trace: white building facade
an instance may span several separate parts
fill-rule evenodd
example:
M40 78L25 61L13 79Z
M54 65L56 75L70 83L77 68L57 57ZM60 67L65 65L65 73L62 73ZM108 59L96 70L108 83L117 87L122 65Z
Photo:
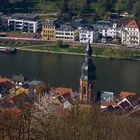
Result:
M92 42L93 44L93 31L83 30L79 33L79 39L80 43L87 43L88 41L89 39L91 44Z
M139 48L140 44L140 26L136 20L131 20L133 21L128 22L128 24L124 26L122 32L122 36L121 40L122 44L133 47L134 46L138 46Z
M10 31L18 31L16 30L29 33L35 33L40 31L42 26L42 20L38 18L39 17L29 14L15 14L9 18L8 19L8 26Z
M117 26L116 22L114 25L113 23L113 26L108 28L107 31L106 35L113 38L120 37L121 37L121 33L122 29L121 27L117 27Z
M102 21L98 21L97 20L96 27L99 31L100 34L104 37L113 37L111 38L121 37L121 32L122 28L117 25L119 24L115 23L112 23L112 21L106 20L100 20Z

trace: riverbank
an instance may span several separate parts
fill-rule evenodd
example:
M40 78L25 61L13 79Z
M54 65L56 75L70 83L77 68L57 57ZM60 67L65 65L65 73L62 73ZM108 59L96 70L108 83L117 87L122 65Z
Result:
M36 45L18 44L14 45L16 44L11 45L10 43L9 45L1 44L1 46L8 46L15 47L20 51L40 52L49 53L65 54L76 55L84 55L85 51L85 46L78 46L78 45L73 47L73 46L65 48L56 46L55 44L51 44ZM136 50L123 47L100 47L94 46L93 49L93 56L97 57L101 57L113 59L131 60L140 60L140 50L138 49Z
M24 52L24 51L27 52L27 51L30 52L37 52L46 53L59 54L73 55L79 55L83 56L86 54L82 53L71 52L61 51L62 52L52 51L43 50L35 49L28 49L24 48L26 49L22 48L20 48L17 50ZM106 56L102 55L97 55L93 54L93 57L108 58L109 58L111 57ZM119 59L117 58L112 58L110 59Z
M140 51L136 50L131 50L123 48L104 48L94 47L93 50L93 56L96 57L103 57L113 59L121 59L125 60L123 59L130 60L140 60ZM27 47L20 47L19 50L22 51L32 51L39 52L56 53L62 54L79 55L84 55L85 51L85 47L74 47L64 48L60 48L56 46L43 46L39 45L41 46L35 46L33 45L29 47L25 46Z

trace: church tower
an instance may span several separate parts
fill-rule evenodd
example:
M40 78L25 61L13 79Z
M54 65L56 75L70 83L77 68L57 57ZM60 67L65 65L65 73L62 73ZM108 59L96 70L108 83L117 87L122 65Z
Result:
M92 49L90 45L90 40L87 45L87 47L85 51L85 58L84 62L82 66L80 81L80 100L88 103L91 102L95 102L96 85L96 78L97 80L96 73L96 68L94 64L93 65L92 54Z

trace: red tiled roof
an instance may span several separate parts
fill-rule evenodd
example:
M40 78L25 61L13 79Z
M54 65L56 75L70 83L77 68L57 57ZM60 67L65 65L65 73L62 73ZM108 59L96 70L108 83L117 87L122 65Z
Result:
M12 115L19 115L21 112L21 110L16 108L0 108L0 111L10 113Z
M128 92L122 91L121 91L119 96L123 98L125 98L129 96L133 96L137 94L135 93Z
M134 110L130 110L129 115L136 115L140 116L140 109L132 109Z
M127 25L125 25L125 27L132 28L139 28L139 25L135 19L134 19L130 21L129 21Z
M73 93L72 88L66 88L61 87L57 88L51 88L51 91L55 93L61 93L59 94L70 93L71 95L72 91Z
M10 82L10 79L4 78L0 78L0 83Z
M101 102L100 105L103 106L107 106L114 105L114 106L118 104L115 102Z

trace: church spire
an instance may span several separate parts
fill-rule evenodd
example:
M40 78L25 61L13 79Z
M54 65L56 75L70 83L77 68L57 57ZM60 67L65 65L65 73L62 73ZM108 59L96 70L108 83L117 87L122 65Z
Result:
M96 68L94 64L93 65L92 54L92 49L90 45L90 41L89 40L86 48L85 51L85 59L83 64L82 67L81 75L80 80L80 100L85 100L87 102L91 101L91 99L93 95L94 94L90 92L93 91L95 88L95 84L96 86L95 82L97 78L96 75Z
M86 80L96 80L96 68L94 64L93 65L92 54L92 49L90 43L90 42L89 40L86 48L85 51L85 60L82 66L81 79Z
M91 56L92 56L92 49L90 44L90 40L88 40L88 43L86 49L86 55Z

